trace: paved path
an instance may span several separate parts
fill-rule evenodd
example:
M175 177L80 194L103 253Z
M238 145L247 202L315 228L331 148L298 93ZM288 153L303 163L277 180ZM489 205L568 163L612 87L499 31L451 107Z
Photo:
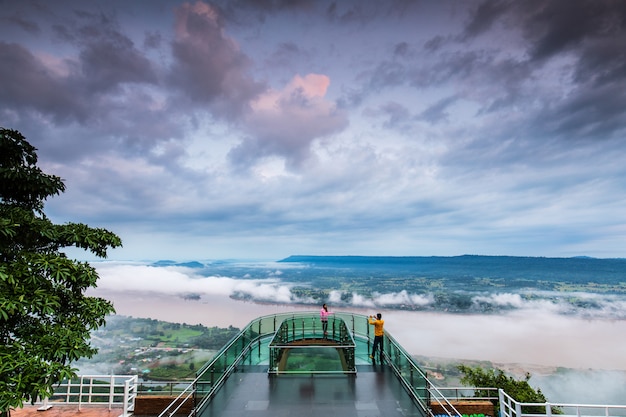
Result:
M60 405L54 406L44 411L39 411L40 405L27 405L20 409L11 410L11 417L117 417L123 414L122 408L113 408L110 410L106 407L84 406L79 410L77 405Z

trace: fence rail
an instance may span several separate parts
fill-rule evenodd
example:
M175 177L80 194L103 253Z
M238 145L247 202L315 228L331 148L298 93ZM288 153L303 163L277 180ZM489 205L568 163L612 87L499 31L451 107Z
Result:
M183 391L194 380L186 380L170 381L156 381L158 380L142 381L138 382L137 393L140 396L169 395L170 396L177 395Z
M499 397L500 413L502 417L550 417L554 414L560 417L595 417L599 416L610 417L622 417L626 416L626 405L606 405L584 404L558 403L525 403L516 401L509 395L500 388Z
M438 391L449 400L452 401L469 399L476 400L481 400L498 401L499 397L498 388L493 388L489 387L485 388L469 387L437 387Z
M122 417L127 417L131 415L134 410L136 395L137 397L137 385L138 377L135 375L81 375L70 380L62 381L59 385L55 387L53 395L38 402L35 404L41 404L40 410L44 410L56 405L78 405L79 410L84 406L108 406L109 410L116 408L122 408Z

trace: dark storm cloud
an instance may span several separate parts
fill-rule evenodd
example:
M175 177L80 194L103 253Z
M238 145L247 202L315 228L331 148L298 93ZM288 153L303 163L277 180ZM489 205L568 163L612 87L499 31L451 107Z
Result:
M439 35L438 35L434 37L425 42L423 46L426 51L431 52L436 52L442 48L450 39L446 37Z
M533 59L544 59L559 53L578 48L586 41L593 39L609 39L618 34L622 34L626 28L626 3L619 0L556 0L547 2L524 2L519 4L522 14L524 34L531 42L530 54Z
M217 5L225 17L231 21L240 23L249 21L250 14L254 15L254 20L264 22L271 16L286 14L292 16L306 14L322 16L329 21L339 25L352 24L362 25L385 17L401 17L411 10L415 10L420 4L420 0L399 0L377 1L345 0L337 1L325 0L321 1L311 0L218 0L211 3Z
M12 15L14 16L9 16L1 20L0 21L5 23L3 24L10 26L14 26L32 34L38 35L42 30L37 22L18 15Z
M431 65L415 69L414 67L410 72L410 84L416 87L423 88L439 85L453 80L457 82L463 81L475 73L487 71L492 64L494 58L492 54L486 51L479 51L469 50L467 51L458 51L442 53Z
M251 63L246 55L240 51L235 42L224 35L224 27L217 10L204 3L197 3L193 5L186 3L176 10L176 37L172 44L172 53L175 60L169 76L169 82L181 91L185 96L193 101L212 105L213 110L226 117L235 118L245 111L249 101L261 92L265 87L251 78L247 73Z
M88 91L96 93L101 91L107 92L117 88L122 84L133 83L143 83L152 84L156 83L156 76L148 59L135 49L133 43L126 37L116 33L103 37L99 37L87 43L80 53L81 72Z
M624 139L624 124L626 120L626 107L624 91L626 91L626 54L624 46L626 39L626 2L606 0L598 1L582 1L554 1L543 4L525 3L521 10L523 32L529 43L528 48L530 59L546 66L546 60L559 57L572 59L574 63L569 79L571 86L567 95L548 96L543 99L543 107L532 124L534 134L570 140L587 140Z
M103 106L107 94L115 92L123 85L130 83L154 83L156 78L149 61L136 49L130 39L113 29L108 18L83 15L86 20L78 26L56 25L55 32L79 45L80 51L76 60L68 58L57 62L44 61L42 57L36 56L19 44L0 43L3 65L0 65L1 78L0 85L3 105L8 109L17 105L27 110L61 122L77 121L82 124L98 118L109 111Z
M465 98L476 99L482 89L481 106L477 115L501 112L533 105L534 110L514 122L503 121L499 128L503 138L526 141L541 140L546 137L565 141L582 140L623 139L626 114L623 91L626 91L626 49L618 45L626 45L626 3L619 1L557 1L546 2L485 1L470 9L469 21L458 38L468 43L464 51L450 51L454 44L441 35L433 38L424 45L427 51L437 54L435 60L428 65L411 69L398 67L396 63L393 71L380 71L388 67L382 66L374 73L375 85L400 85L405 73L415 88L425 88L454 81L469 80L473 84L465 93ZM503 24L513 24L522 36L521 50L507 50L505 43L493 51L473 46L472 38L503 30ZM562 94L560 89L539 90L543 78L551 75L558 70L555 83L568 90L568 94ZM571 61L574 65L557 64Z
M585 89L578 91L569 98L547 106L534 118L533 123L529 123L531 133L536 136L556 138L570 142L580 140L607 140L614 139L623 141L626 136L626 88L622 88L616 91L613 86L605 86L601 88Z
M294 62L301 60L308 61L308 54L297 44L293 42L285 42L278 45L273 53L268 57L266 61L271 67L280 68L292 67Z
M410 120L411 117L410 112L406 107L398 103L394 102L390 102L382 105L379 111L388 118L385 122L385 127L396 129L403 129ZM368 115L376 116L378 114L376 113L369 112Z
M54 73L27 49L15 43L0 42L0 111L4 112L17 111L33 112L49 116L57 122L65 123L71 120L85 121L90 111L87 106L88 102L75 93L72 76Z
M626 74L626 56L623 48L618 47L626 42L626 3L619 0L557 0L545 2L525 2L493 1L489 0L483 3L472 12L469 22L464 30L465 35L478 36L491 28L498 20L500 24L507 22L516 26L526 42L526 56L530 63L539 67L554 57L571 57L575 61L574 82L586 82L591 80L602 82L623 79Z
M394 56L399 56L401 57L406 56L409 50L409 44L406 42L401 42L397 44L396 44L393 52Z
M78 46L80 50L76 67L75 82L86 89L83 93L94 94L116 90L121 84L134 83L156 84L157 80L155 69L149 59L140 51L129 37L121 31L115 18L104 13L96 14L78 10L74 12L77 17L76 22L70 21L54 25L53 29L58 36Z
M430 106L419 114L417 118L419 120L423 120L429 123L434 124L447 121L450 115L446 110L458 100L458 96L450 96L442 99Z
M487 0L478 5L471 16L471 19L465 28L462 38L463 39L471 38L479 35L491 29L494 25L508 9L510 1L494 0Z
M378 92L387 88L403 85L407 80L408 72L406 64L395 61L382 61L367 75L368 81L367 90L370 90Z
M162 46L163 40L162 36L160 33L156 32L148 32L145 36L144 43L144 47L148 49L158 49Z
M611 38L588 42L582 49L579 61L574 74L574 81L581 83L589 83L595 86L610 84L615 83L616 87L623 86L626 76L626 48L622 47L626 44L626 30L621 33Z
M288 10L310 10L317 3L313 0L237 0L233 1L229 1L225 2L225 6L234 9L251 9L266 12L270 12Z

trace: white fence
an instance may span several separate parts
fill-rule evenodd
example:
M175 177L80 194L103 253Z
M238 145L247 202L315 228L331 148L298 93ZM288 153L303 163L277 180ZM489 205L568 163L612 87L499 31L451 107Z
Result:
M55 405L78 405L79 410L84 406L108 406L109 410L116 408L121 408L122 412L121 417L127 417L131 415L134 410L136 395L137 397L137 385L138 377L135 375L82 375L70 380L64 381L54 388L54 395L37 403L42 405L38 410L45 410Z
M500 389L499 394L500 415L503 417L551 417L554 415L560 417L626 417L626 405L603 405L581 404L557 403L522 403L515 400Z

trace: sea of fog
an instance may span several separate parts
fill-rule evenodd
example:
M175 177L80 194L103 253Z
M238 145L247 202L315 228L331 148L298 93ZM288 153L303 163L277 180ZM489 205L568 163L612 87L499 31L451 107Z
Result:
M213 261L209 263L177 263L93 262L99 274L98 287L89 293L111 300L120 315L151 318L173 322L225 327L243 327L256 317L295 310L318 310L320 305L317 295L324 293L331 310L370 314L381 311L385 320L385 327L410 354L430 357L466 360L482 360L530 371L533 379L551 401L626 404L626 359L623 346L626 336L625 297L613 291L585 292L576 287L570 293L561 287L559 292L540 283L536 288L529 284L509 288L493 283L494 276L481 276L482 281L490 279L490 286L475 291L465 288L445 288L440 280L430 291L412 292L392 281L393 291L366 290L361 287L356 291L320 287L346 279L354 280L355 270L321 268L307 263ZM441 292L462 294L465 312L449 311L437 304ZM371 279L376 277L375 269L355 271ZM547 377L557 367L570 368L569 372ZM317 282L316 267L326 278Z

